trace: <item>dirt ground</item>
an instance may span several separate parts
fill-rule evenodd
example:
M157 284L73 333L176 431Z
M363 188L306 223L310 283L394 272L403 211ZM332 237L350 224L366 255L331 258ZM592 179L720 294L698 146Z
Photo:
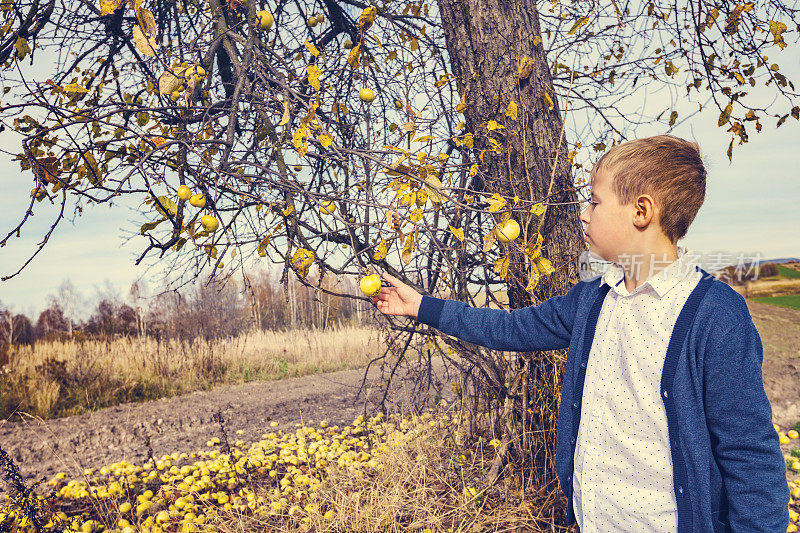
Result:
M84 470L125 460L134 464L144 462L148 456L147 438L154 457L180 452L207 449L206 442L213 437L223 438L222 429L214 414L220 412L224 421L224 429L231 444L239 440L249 443L260 440L262 434L280 430L294 432L297 424L316 425L326 419L330 425L349 425L358 415L375 416L381 393L381 375L376 366L368 376L367 396L358 394L364 375L363 368L275 381L220 386L210 391L198 391L182 396L110 407L87 414L45 421L30 419L20 422L0 421L0 445L17 464L26 481L48 479L61 470L70 478L81 477ZM412 388L408 375L398 372L386 404L388 414L407 409ZM433 365L432 373L444 383L443 398L453 400L448 384L454 380L439 362ZM0 482L0 495L5 491L4 483ZM272 421L278 422L277 428L269 426Z
M748 307L761 337L764 348L764 362L762 367L765 388L772 405L774 422L784 429L800 421L800 310L791 309L763 303L748 301Z
M47 421L0 422L0 444L17 463L27 480L49 478L58 471L65 471L69 477L79 477L85 468L94 468L123 460L133 463L145 461L148 453L146 442L148 436L154 456L203 449L210 437L222 437L220 424L213 418L218 409L222 415L229 440L250 442L260 439L262 434L279 429L294 431L296 422L314 426L324 419L333 424L348 424L365 411L364 397L357 394L363 375L363 370L347 370L334 373L275 381L222 386L212 390L139 404L133 403L108 408L89 414ZM749 301L750 309L764 346L764 383L773 407L774 421L785 429L800 420L800 311ZM390 412L403 409L411 386L406 375L395 382L388 405ZM368 378L371 388L367 398L373 400L379 389L380 374L374 370ZM453 380L436 365L433 372L446 384ZM374 400L368 401L366 415L373 416L376 412ZM793 440L783 451L799 447ZM276 429L269 426L271 420L280 423Z

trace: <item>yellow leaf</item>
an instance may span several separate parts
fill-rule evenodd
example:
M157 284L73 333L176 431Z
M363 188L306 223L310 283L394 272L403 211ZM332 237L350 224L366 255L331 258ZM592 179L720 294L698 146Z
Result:
M511 99L505 113L507 117L511 118L513 120L517 120L518 112L518 105L512 100Z
M371 6L366 8L365 8L359 16L358 21L359 28L361 32L366 32L373 23L376 17L377 11L376 7Z
M456 111L462 114L465 109L466 111L467 105L465 99L465 95L462 94L461 102L456 106Z
M533 70L534 66L534 61L532 58L525 56L520 61L518 68L518 75L519 79L527 79L531 74Z
M69 96L75 96L85 94L89 91L82 86L76 83L71 83L64 86L64 92Z
M165 95L169 95L173 92L178 89L181 84L181 80L172 73L168 71L164 71L160 76L158 82L158 89L160 94Z
M589 22L589 16L585 16L580 18L576 21L568 32L567 35L573 35L580 28L585 25Z
M416 223L417 222L423 218L424 214L423 210L419 208L415 208L412 212L409 217L411 221ZM418 197L423 191L418 191L417 193Z
M470 167L469 176L472 177L473 177L478 174L479 169L479 165L478 164L474 164Z
M528 283L525 289L527 291L532 291L537 285L541 275L535 263L531 266L530 273L530 278Z
M771 20L769 22L770 31L773 36L773 44L777 45L783 50L787 45L782 35L787 29L787 25L782 22Z
M284 216L289 216L294 210L294 206L292 205L287 206L282 212Z
M282 117L279 123L278 122L278 126L282 126L288 123L290 119L290 116L289 107L288 103L284 101L283 103L284 109Z
M156 51L157 43L154 37L150 37L145 34L139 25L134 25L132 35L136 48L143 54L150 57L156 57Z
M305 277L308 273L309 268L313 264L315 257L313 251L300 248L292 255L292 267L301 277Z
M513 199L514 205L515 205L519 204L522 200L521 199L518 195L515 195Z
M493 267L494 272L498 273L502 279L506 279L508 274L508 270L510 265L510 255L507 254L495 260Z
M543 92L543 97L545 101L548 106L549 111L550 110L554 109L554 103L548 92L545 89Z
M465 237L464 234L464 230L461 228L457 228L452 226L452 225L448 225L451 232L455 235L458 240L463 242Z
M271 238L272 237L268 235L263 239L259 242L257 249L258 255L261 257L265 257L268 244L269 244Z
M473 136L472 133L468 133L463 136L463 137L462 141L463 145L469 148L473 148L474 144Z
M722 126L728 122L730 118L732 111L732 105L729 103L720 115L718 121L718 126Z
M482 249L484 253L488 252L494 244L496 240L496 236L494 231L489 231L484 237L484 245Z
M435 174L428 174L424 179L426 184L425 189L430 199L433 203L441 203L443 199L440 193L443 186L442 182L439 179Z
M384 239L382 238L379 244L375 253L374 252L373 258L375 261L379 261L384 260L388 252L389 243Z
M678 117L678 112L674 110L673 110L670 115L669 126L673 126L675 123Z
M491 120L487 122L486 128L491 131L499 129L503 129L506 127L493 120Z
M324 147L330 147L333 141L333 137L332 134L328 133L323 133L323 134L319 136L319 140L320 144Z
M100 0L100 16L104 16L108 15L112 13L122 5L124 0Z
M359 60L360 54L360 43L353 47L348 55L347 63L353 68L358 68L360 64Z
M552 274L555 270L550 260L542 257L536 258L536 264L538 269L542 274L547 275Z
M506 200L498 193L494 193L489 200L489 211L494 212L498 211L504 208L506 204Z
M320 91L320 83L319 79L322 74L320 69L315 65L309 65L306 67L308 78L309 83L316 91Z
M410 263L411 259L413 253L416 248L418 240L418 230L413 231L415 232L409 234L406 239L403 249L401 253L401 259L403 263L407 265Z
M319 56L320 52L319 51L315 46L315 45L306 40L304 44L311 54L315 57Z
M157 25L154 16L150 10L138 8L135 10L137 19L142 31L147 37L154 38L157 36Z
M541 216L546 211L546 207L544 204L540 203L535 203L531 208L530 212L535 215L537 216Z

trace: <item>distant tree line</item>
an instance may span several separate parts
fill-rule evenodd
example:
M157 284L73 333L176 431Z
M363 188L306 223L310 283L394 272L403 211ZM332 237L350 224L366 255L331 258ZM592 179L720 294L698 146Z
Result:
M340 297L324 291L357 293L357 282L349 277L338 279L327 276L316 290L293 280L284 288L270 272L261 271L244 276L244 280L214 281L187 286L181 291L150 291L144 283L134 283L125 299L111 289L99 294L96 305L87 319L76 320L78 311L85 308L84 299L68 279L62 284L35 321L22 313L14 313L0 302L0 344L31 344L39 340L126 336L187 339L198 337L209 339L236 335L249 330L280 330L302 328L324 329L339 325L366 325L375 323L371 308L366 301Z
M768 263L728 266L718 272L720 279L731 285L741 285L759 279L768 278L779 275L779 271L776 264L772 262Z

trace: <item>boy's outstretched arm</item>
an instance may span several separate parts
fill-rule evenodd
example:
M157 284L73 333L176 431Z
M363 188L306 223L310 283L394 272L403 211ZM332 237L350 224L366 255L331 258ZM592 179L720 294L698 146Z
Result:
M508 312L498 309L470 307L467 303L454 300L445 300L423 295L384 271L383 276L393 287L384 287L373 299L379 310L385 314L408 316L457 338L495 350L510 351L538 351L565 348L569 346L580 291L583 284L579 283L566 294L551 298L537 306L533 306Z
M711 439L712 451L720 469L728 499L729 520L732 531L785 532L789 522L788 508L789 494L786 478L786 467L772 420L771 407L763 385L762 368L763 350L760 337L748 313L746 318L741 318L724 327L719 327L714 331L704 363L706 419Z

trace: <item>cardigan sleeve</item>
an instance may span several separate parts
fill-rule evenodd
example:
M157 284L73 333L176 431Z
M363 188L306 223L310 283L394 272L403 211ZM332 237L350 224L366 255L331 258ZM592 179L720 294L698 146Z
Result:
M789 494L785 476L786 469L777 434L773 427L771 407L764 388L762 373L762 342L748 312L746 317L739 317L728 327L713 326L704 365L704 401L713 454L719 466L728 500L729 523L732 531L772 532L786 531L789 521L788 508Z
M417 317L418 322L429 325L451 336L495 350L508 351L539 351L565 348L569 346L576 315L580 294L587 282L579 282L565 294L553 297L537 305L510 311L488 308L475 308L464 302L440 299L424 295Z

